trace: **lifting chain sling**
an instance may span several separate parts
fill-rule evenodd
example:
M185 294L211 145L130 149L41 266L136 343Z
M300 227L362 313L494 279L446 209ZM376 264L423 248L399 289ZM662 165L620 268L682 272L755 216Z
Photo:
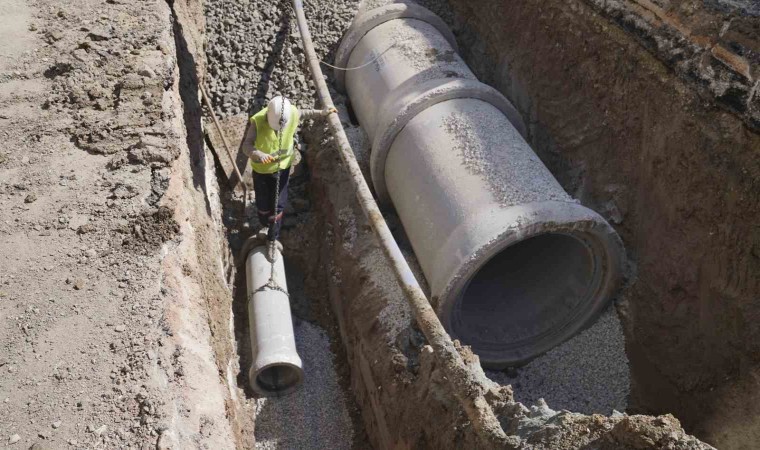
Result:
M278 155L276 159L277 166L274 196L273 210L274 214L272 223L269 230L267 243L269 260L271 264L270 267L270 276L268 281L251 294L251 296L261 291L268 290L279 291L289 297L287 290L280 286L275 279L275 265L277 252L276 251L276 243L275 232L279 216L278 207L280 192L280 179L281 177L279 164L282 157ZM279 129L277 130L278 140L278 154L282 151L282 145L283 133L285 126L285 97L282 98L279 121ZM282 213L284 216L284 206Z

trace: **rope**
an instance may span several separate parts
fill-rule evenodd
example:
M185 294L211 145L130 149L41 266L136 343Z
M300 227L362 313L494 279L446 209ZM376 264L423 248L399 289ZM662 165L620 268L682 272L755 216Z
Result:
M210 99L206 91L205 84L202 80L199 84L202 96L203 99L212 118L216 128L222 140L224 148L232 166L235 174L237 177L237 183L241 183L244 191L244 197L243 207L241 213L243 220L245 220L245 205L248 199L248 186L245 182L243 177L232 154L226 135L220 124Z
M320 59L317 59L320 63L337 70L345 71L349 71L361 69L368 66L372 64L378 60L388 51L396 44L392 44L392 45L371 60L359 66L353 67L340 67L332 65Z

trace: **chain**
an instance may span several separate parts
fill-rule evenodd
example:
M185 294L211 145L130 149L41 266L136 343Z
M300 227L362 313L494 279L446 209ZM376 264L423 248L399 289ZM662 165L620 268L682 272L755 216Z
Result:
M275 281L275 268L276 246L276 238L268 240L268 247L269 259L271 263L270 270L270 276L268 282L256 290L250 295L266 290L272 290L281 292L289 297L289 293ZM278 206L280 191L280 171L279 166L281 155L276 158L277 166L273 208L274 212L274 219L271 225L270 233L274 233L277 223L279 214L277 210ZM278 154L282 151L282 145L283 133L285 125L285 98L282 97L280 116L278 135Z
M275 281L273 277L271 277L268 282L260 287L251 294L249 300L253 299L253 295L259 292L267 290L278 291L284 294L289 298L289 292L282 287Z

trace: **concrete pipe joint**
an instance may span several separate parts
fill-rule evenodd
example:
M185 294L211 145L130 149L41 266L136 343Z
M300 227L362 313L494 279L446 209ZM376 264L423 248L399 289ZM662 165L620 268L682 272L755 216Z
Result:
M429 284L433 304L450 335L472 347L486 367L501 368L526 362L554 347L590 325L607 306L619 282L624 255L621 240L604 218L570 198L526 142L524 122L509 101L494 89L479 82L458 54L454 37L439 17L417 5L406 3L378 7L358 15L341 43L336 59L339 67L354 67L373 62L357 70L335 71L339 87L347 92L356 115L372 142L371 177L379 201L395 207Z
M303 382L304 374L301 360L297 353L288 295L284 292L268 288L260 289L269 282L271 271L271 263L267 257L268 249L265 245L253 249L249 254L246 261L246 274L249 322L253 360L249 372L250 383L255 392L264 396L284 396L296 390ZM284 266L282 256L277 251L274 269L274 281L287 292Z

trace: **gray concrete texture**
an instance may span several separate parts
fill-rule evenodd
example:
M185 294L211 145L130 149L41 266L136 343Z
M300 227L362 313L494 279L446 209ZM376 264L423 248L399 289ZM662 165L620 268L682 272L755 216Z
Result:
M382 201L385 197L394 205L429 284L438 313L451 336L472 347L485 366L499 368L526 362L569 338L593 322L615 293L625 252L618 236L602 217L570 198L526 143L523 122L505 98L477 80L456 52L443 22L418 5L391 4L358 15L337 53L338 63L353 67L373 63L345 73L345 87L357 116L373 143L371 162L372 181Z
M255 248L249 253L246 263L246 277L251 346L253 353L252 363L249 373L250 386L258 393L265 396L280 396L289 394L300 386L304 377L301 359L297 352L282 254L275 248L263 245Z

